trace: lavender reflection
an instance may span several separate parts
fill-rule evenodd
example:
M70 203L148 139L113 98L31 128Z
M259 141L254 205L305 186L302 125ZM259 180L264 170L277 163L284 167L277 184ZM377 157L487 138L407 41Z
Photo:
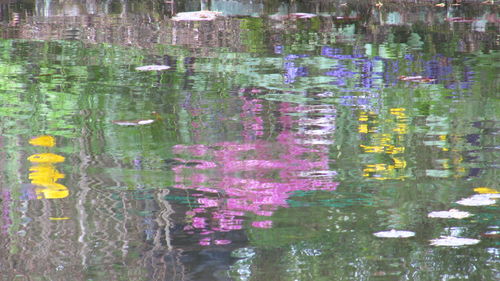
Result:
M427 58L418 53L408 53L398 58L391 58L376 56L371 56L364 53L379 53L381 51L373 52L374 46L370 46L368 52L364 50L352 50L352 54L348 53L342 49L331 46L322 46L320 52L321 56L332 60L332 65L330 69L323 73L327 76L331 77L329 84L337 86L340 92L347 93L353 93L353 95L346 95L341 98L347 100L341 103L348 105L355 105L351 101L366 97L371 98L377 98L381 89L393 87L398 84L405 84L410 87L419 87L421 84L410 82L403 83L400 79L401 75L412 76L421 76L430 81L426 84L441 84L446 88L456 90L451 94L456 95L470 92L473 83L476 79L475 74L465 62L463 66L453 68L453 59L440 54ZM363 92L364 96L358 94ZM388 49L390 47L386 46L384 48Z
M197 158L197 165L190 167L181 165L174 168L176 188L194 190L198 205L185 213L191 222L183 229L189 234L201 234L200 245L222 245L232 243L227 239L218 239L225 232L243 229L246 216L254 215L263 217L247 223L253 227L264 228L272 227L272 215L279 208L288 208L287 200L293 191L324 190L331 191L336 189L338 182L334 181L336 173L329 168L328 148L332 141L335 128L335 107L328 105L298 105L287 103L278 103L278 126L282 129L272 138L262 138L267 127L261 116L264 101L258 97L260 90L252 89L241 93L242 106L241 121L243 126L241 142L224 142L205 145L176 145L173 151L188 158ZM190 159L178 159L186 162Z
M285 61L283 65L284 71L284 83L287 84L291 84L295 82L297 77L304 77L308 76L308 71L307 67L302 66L298 66L296 62L294 60L301 58L307 57L307 55L295 55L291 54L284 57ZM279 48L274 50L276 51L280 49Z

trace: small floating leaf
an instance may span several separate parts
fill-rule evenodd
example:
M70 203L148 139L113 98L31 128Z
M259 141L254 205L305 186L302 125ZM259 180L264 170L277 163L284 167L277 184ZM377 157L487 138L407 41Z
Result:
M55 138L52 136L44 135L32 139L28 142L32 145L37 146L51 147L54 147L56 143Z
M492 205L496 203L497 202L491 198L495 198L494 194L477 194L472 196L471 197L462 199L456 202L458 204L466 206L481 206Z
M459 246L472 245L476 244L480 242L480 240L476 239L466 238L447 236L442 236L439 238L430 240L432 246L448 246L455 247Z
M305 19L317 17L317 15L316 14L308 13L292 13L287 16L292 19Z
M142 66L134 68L139 71L161 71L166 70L171 68L170 66L162 65L149 65L145 66Z
M372 234L375 235L376 237L383 238L407 238L415 236L415 232L403 230L395 230L393 229L389 231L382 231L374 233Z
M450 22L465 23L470 23L478 20L476 19L471 18L457 17L451 17L449 18L445 18L445 20Z
M433 82L436 80L431 78L420 76L399 76L398 79L402 81L416 82L419 83L428 83Z
M336 16L338 17L334 17L333 20L342 21L357 21L361 20L361 17L342 16Z
M431 218L448 218L461 219L466 218L472 216L472 214L468 212L464 211L460 211L456 209L451 209L448 211L435 211L428 214L428 217Z
M486 5L494 5L495 3L495 1L493 0L487 0L482 2L479 4Z
M488 238L500 238L500 231L488 231L486 232L481 234L481 236Z

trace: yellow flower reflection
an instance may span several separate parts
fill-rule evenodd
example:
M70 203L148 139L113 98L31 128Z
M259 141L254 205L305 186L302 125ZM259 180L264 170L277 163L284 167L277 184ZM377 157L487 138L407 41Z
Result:
M36 146L53 147L55 146L56 142L54 137L46 135L44 135L32 139L28 142L32 145Z
M398 145L404 141L404 136L408 131L408 125L409 119L404 108L390 108L385 118L381 118L382 113L378 113L370 111L366 111L360 112L358 120L359 121L358 132L362 134L367 134L366 143L359 145L365 154L384 154L388 156L384 158L376 157L373 159L384 159L384 163L368 163L363 165L363 176L368 178L380 180L395 179L401 180L406 177L405 170L407 163L405 159L401 156L405 151L405 147Z
M360 133L368 134L367 133L369 132L368 128L368 124L360 124L358 127L359 134Z
M49 220L57 221L62 220L67 220L71 218L68 217L49 217Z
M67 197L69 195L69 191L67 187L57 182L58 180L62 179L66 176L57 170L54 164L64 162L65 158L60 155L52 153L40 153L29 156L27 159L35 165L30 168L29 178L32 184L36 186L35 191L38 199L58 199ZM30 140L30 144L37 146L53 147L55 144L55 139L51 136L39 136L41 137L34 138Z
M28 170L30 170L29 179L31 180L32 184L42 186L47 186L55 183L56 181L65 177L65 175L56 170L54 166L50 164L43 164L36 166L32 167Z
M41 198L50 199L59 199L67 197L69 195L69 191L67 187L61 184L55 183L51 185L44 188L36 188L35 190L37 197L37 199L43 199Z
M500 193L500 191L497 190L492 188L486 187L476 187L478 188L474 188L474 191L481 194L496 194Z
M35 163L55 163L64 162L65 160L66 159L62 156L56 154L50 153L42 153L38 154L35 154L28 157L28 161Z
M38 186L35 190L38 199L58 199L67 197L69 195L69 191L67 187L57 182L60 178L61 179L65 177L65 175L61 173L51 164L41 164L30 168L29 178L32 184Z

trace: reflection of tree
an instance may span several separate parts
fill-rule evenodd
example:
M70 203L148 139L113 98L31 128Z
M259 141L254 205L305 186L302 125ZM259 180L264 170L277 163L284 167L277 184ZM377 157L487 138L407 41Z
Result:
M170 276L172 280L182 280L184 268L179 260L182 250L172 248L170 234L172 207L163 198L169 191L165 189L154 192L149 189L136 197L129 196L127 192L101 191L106 186L150 186L166 180L127 177L119 174L103 175L104 168L126 166L105 149L107 140L116 148L122 148L128 137L165 137L140 133L121 135L113 130L109 130L109 135L103 133L103 129L114 119L121 118L119 110L110 110L130 99L140 104L137 98L132 99L110 95L108 100L95 91L95 84L116 81L125 82L126 78L115 79L124 72L131 73L128 68L115 65L98 69L91 63L82 61L96 56L79 52L96 52L97 48L81 49L82 45L65 42L44 42L30 44L12 41L2 41L2 47L5 51L0 69L1 92L2 140L2 154L8 146L8 165L1 170L10 175L2 191L1 228L3 277L12 280L20 276L35 278L45 276L58 280L66 280L70 270L73 279L82 280L90 278L114 280L128 276L133 281L137 275ZM124 64L130 63L122 59L132 55L114 51L103 56L105 60L118 58ZM55 137L46 135L32 139L28 136L49 133L62 141L56 148ZM127 149L128 155L136 156L144 147ZM158 77L147 76L143 79L149 84L157 82ZM72 157L63 158L61 151L69 152ZM27 162L28 154L31 167L18 167ZM107 91L114 94L117 88L110 86ZM102 108L109 108L111 113L103 113ZM127 263L127 268L113 266ZM138 210L148 214L144 218ZM147 240L141 235L150 234ZM138 85L145 82L138 78ZM27 178L31 182L22 184ZM103 271L107 277L100 276ZM135 258L144 254L142 259ZM96 173L94 167L100 167Z
M497 19L495 17L495 6L481 5L468 5L464 8L450 9L448 16L444 9L436 9L432 6L419 5L409 8L403 5L385 3L383 10L373 9L371 1L362 1L345 6L338 2L313 1L301 2L293 1L284 5L284 11L295 11L314 12L329 11L330 16L323 16L301 21L268 21L264 18L231 18L232 10L222 11L229 17L207 23L175 23L165 18L164 3L159 1L118 0L112 1L37 1L35 9L27 5L6 8L4 13L25 17L25 15L35 15L24 19L16 19L16 29L5 31L15 37L46 39L74 39L92 43L107 42L151 48L154 42L168 44L193 46L206 53L211 53L205 47L228 47L234 50L251 50L257 47L261 50L288 43L275 41L289 40L298 34L302 37L313 34L300 30L305 27L318 32L331 42L340 42L339 39L352 42L353 31L365 41L380 43L394 37L398 43L408 43L415 47L427 47L431 49L441 45L449 46L446 50L454 50L457 46L464 51L471 52L482 49L491 49L495 47ZM174 4L179 12L199 9L199 1L179 1ZM279 1L264 1L262 11L269 15L277 12ZM458 23L441 20L447 17L473 19L472 23ZM285 25L288 31L283 35L282 29ZM438 27L430 30L426 27L430 25Z

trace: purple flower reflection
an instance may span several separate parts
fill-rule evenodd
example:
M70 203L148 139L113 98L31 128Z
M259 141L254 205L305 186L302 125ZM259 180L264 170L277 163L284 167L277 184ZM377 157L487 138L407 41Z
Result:
M308 70L306 67L302 67L296 66L294 62L285 62L284 65L284 71L285 69L284 78L284 83L286 84L290 84L295 82L297 77L304 77L308 75Z
M369 97L363 96L342 96L341 99L340 104L347 106L355 106L364 108L365 107L369 105L374 101L375 97L376 96L367 96Z
M462 89L470 89L474 81L474 76L475 72L471 70L472 69L468 66L466 66L464 67L463 76L463 81L461 85L462 87Z
M334 55L339 54L342 52L341 49L337 48L335 48L328 46L323 46L321 49L321 55L323 56L330 57Z
M337 59L344 59L349 60L361 58L364 58L365 56L362 52L358 53L354 52L353 54L345 55L341 54L343 50L336 48L335 48L328 46L323 46L321 49L321 55L327 57Z
M409 61L413 61L415 60L414 55L410 54L405 54L404 57L404 59Z
M325 75L337 77L345 77L349 78L354 76L355 74L355 72L351 71L346 68L342 67L337 67L327 72L325 72Z
M284 46L282 45L278 45L274 46L274 53L277 54L282 54L284 49Z
M284 57L285 60L294 60L296 59L308 57L308 55L302 54L289 54Z
M437 56L432 59L428 61L423 61L424 70L423 77L428 77L434 79L439 82L449 81L453 72L453 70L450 58L439 56Z
M361 67L361 83L362 87L367 88L371 88L373 84L373 79L374 81L375 77L373 77L372 69L373 71L373 63L369 60L365 60Z
M347 85L347 79L345 78L350 78L354 76L356 72L351 71L344 67L344 66L341 65L325 73L325 75L336 77L337 79L329 83L336 85L343 86Z

